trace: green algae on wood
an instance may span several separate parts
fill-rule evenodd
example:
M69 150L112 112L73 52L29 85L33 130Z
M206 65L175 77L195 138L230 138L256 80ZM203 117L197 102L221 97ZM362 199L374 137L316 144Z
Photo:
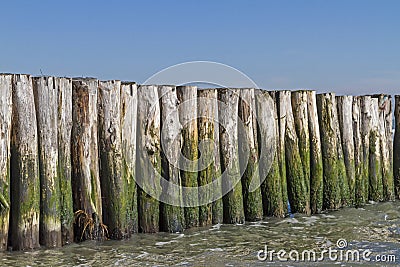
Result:
M177 98L176 90L176 86L168 86L159 86L158 90L160 102L161 122L161 147L162 151L161 155L162 167L162 178L161 182L162 192L161 198L164 202L160 202L160 230L162 231L175 233L183 231L185 226L184 208L182 206L181 173L178 165L181 145L181 126L179 120L178 108L179 102Z
M268 216L283 217L285 216L285 211L284 207L288 204L283 200L282 191L282 184L280 172L279 157L279 132L276 99L278 92L270 92L258 90L255 93L255 103L257 115L257 132L259 159L259 173L261 181L263 181L261 185L263 208L264 215Z
M97 134L98 120L97 102L98 94L98 81L95 79L88 78L84 79L73 79L72 100L73 98L72 115L73 121L71 139L71 150L72 172L73 205L75 213L81 211L85 214L87 218L93 221L94 228L98 229L102 220L102 210L101 193L99 172L98 145L98 132ZM97 231L91 231L83 225L76 222L74 231L75 241L81 241L87 239L97 239L102 238Z
M194 227L198 226L199 222L198 191L197 193L198 181L198 139L197 116L197 86L178 86L176 89L179 102L180 102L179 109L179 117L182 128L182 137L183 141L181 150L184 158L181 168L182 185L185 187L195 187L189 190L191 191L183 189L182 193L183 197L186 228Z
M12 106L12 74L0 74L0 132L2 133L0 136L0 208L0 251L4 251L7 249L9 229L10 205L10 142L11 128Z
M159 231L159 199L161 192L160 178L161 172L161 156L160 123L160 112L158 91L157 86L151 85L140 85L137 91L137 147L137 168L136 179L138 186L138 205L139 227L139 232L146 233L154 233Z
M219 123L221 163L222 181L223 205L223 223L244 223L245 218L244 214L242 190L239 162L238 139L238 112L239 90L235 89L222 88L218 90L218 96L219 104L218 109Z
M60 181L58 175L58 104L58 92L55 85L53 77L35 77L33 80L33 88L35 100L38 134L39 168L40 180L41 204L40 223L40 244L46 247L58 247L62 246L61 231Z
M363 194L365 201L369 201L369 181L370 149L370 141L371 119L372 115L371 114L371 96L360 96L361 122L361 135L363 154L362 161L363 159L363 169L362 173L363 189Z
M121 135L121 90L121 81L112 80L110 81L100 81L98 89L98 130L99 142L98 146L99 151L100 169L99 167L101 186L103 223L107 225L110 238L115 239L122 239L130 236L130 231L128 227L127 215L128 209L128 195L127 178L123 166Z
M242 184L243 202L246 221L256 221L262 219L263 215L263 205L260 184L261 184L258 166L259 164L259 156L257 136L257 121L254 89L240 89L240 94L238 112L238 116L242 123L240 123L238 128L239 159L242 176L241 180ZM251 188L252 183L257 186L255 188Z
M400 95L396 95L395 98L395 107L394 111L395 125L395 131L393 147L393 152L397 152L393 154L393 171L394 177L395 195L397 199L400 199L400 152L399 154L400 148Z
M58 91L58 173L60 184L60 198L61 220L62 246L63 245L72 243L74 239L73 232L74 213L73 212L72 186L71 181L71 145L72 115L72 83L71 79L65 78L55 78L54 80L55 86Z
M323 166L322 153L320 131L319 127L317 107L316 98L316 91L307 91L307 101L308 105L307 109L308 113L308 120L310 143L310 205L312 213L318 213L322 211L323 207Z
M336 107L335 94L333 93L317 94L317 106L319 123L321 138L322 157L323 161L324 190L323 205L324 209L336 209L340 208L341 202L340 182L338 174L338 165L337 144L338 140L336 131L337 127L335 125L337 117L335 113Z
M9 244L15 250L26 250L40 247L39 240L40 197L40 186L38 154L38 136L32 81L30 75L13 75L13 82L12 101L13 105L11 143L11 188L10 237Z
M120 116L121 118L121 136L123 168L126 177L127 195L126 194L127 202L127 215L127 225L128 231L127 235L138 232L138 207L137 202L136 169L136 146L137 112L137 85L134 83L129 83L123 82L121 86L121 106L120 104L121 112Z

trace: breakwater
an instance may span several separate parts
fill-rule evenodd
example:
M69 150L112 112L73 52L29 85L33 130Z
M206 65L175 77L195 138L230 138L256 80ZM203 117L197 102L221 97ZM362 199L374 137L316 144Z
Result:
M137 232L152 233L160 231L179 232L187 228L222 223L240 223L259 220L266 216L285 217L290 212L309 214L351 206L360 206L370 201L391 201L400 196L400 153L394 153L400 149L400 97L395 96L395 108L393 113L391 95L337 96L333 93L317 94L313 91L266 91L258 89L199 89L194 86L146 85L117 81L100 81L90 78L33 77L19 74L0 74L0 147L0 249L26 250L41 246L54 247L89 239L124 239ZM393 116L396 130L393 136Z

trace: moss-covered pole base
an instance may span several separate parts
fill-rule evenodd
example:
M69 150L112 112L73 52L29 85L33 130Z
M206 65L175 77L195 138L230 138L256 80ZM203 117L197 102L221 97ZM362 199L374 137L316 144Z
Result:
M263 207L260 183L260 177L258 168L259 162L259 157L257 135L256 107L255 100L254 89L240 89L240 95L238 113L240 119L243 127L239 127L238 133L239 145L239 157L241 172L243 174L241 178L245 217L246 221L256 221L262 219L263 215ZM251 184L258 185L254 188L251 188ZM272 117L273 120L276 117Z
M363 166L362 179L364 188L363 193L365 201L369 200L369 181L370 149L370 142L371 120L371 96L360 96L361 121L361 135L363 154L362 161L363 159Z
M136 140L137 118L137 85L134 83L122 83L121 88L121 132L122 156L122 162L126 179L127 201L126 205L127 211L127 230L128 228L127 236L138 231L138 209L137 202L136 169Z
M396 95L395 98L395 108L394 112L395 122L395 131L393 149L393 169L394 179L395 193L395 197L400 200L400 152L399 154L400 148L400 95Z
M46 247L59 247L62 245L61 236L61 226L60 187L58 173L58 112L57 105L58 101L57 96L58 92L56 88L52 77L39 77L33 79L33 88L35 99L38 134L39 156L40 190L41 194L40 233L40 244Z
M361 101L361 97L355 96L357 97L353 97L352 108L352 127L353 131L354 151L354 168L355 166L354 173L355 177L354 194L354 205L357 207L361 206L367 202L368 198L364 191L365 185L364 187L363 171L364 167L363 154L363 146L361 133L362 121L361 122L362 117L360 105Z
M322 156L321 139L319 129L318 115L317 108L316 99L316 95L315 91L307 91L307 100L308 122L310 142L310 204L312 213L318 213L322 211L323 205L323 165Z
M11 127L12 105L12 74L0 74L0 130L2 134L0 137L0 154L0 251L4 251L7 250L9 226L10 204L10 141Z
M321 138L323 164L324 186L324 190L323 205L324 209L336 209L340 208L341 202L341 198L337 164L338 159L337 150L337 136L335 123L337 119L336 115L334 111L336 107L335 94L331 93L317 94L317 106L319 123Z
M182 136L183 140L182 147L182 154L186 159L183 164L181 173L182 181L182 185L185 187L193 187L197 188L198 184L198 139L197 116L197 86L177 86L177 94L179 102L179 116L182 127ZM198 194L195 189L190 192L183 190L183 200L186 207L184 208L186 228L195 227L199 225L199 219Z
M73 203L75 214L76 214L74 231L75 241L81 241L87 239L98 239L103 237L105 233L99 228L102 221L102 211L101 194L99 173L98 144L97 128L98 124L97 100L98 94L98 81L95 79L82 79L73 81L72 100L73 98L72 115L73 123L71 140L72 181L73 197Z
M381 154L381 138L379 128L379 113L378 98L371 98L371 103L370 107L371 115L371 124L369 144L370 144L369 155L369 198L374 201L382 201L383 199L382 169Z
M218 90L218 96L219 102L218 111L220 127L220 144L222 180L223 202L224 214L223 219L224 223L244 223L245 218L244 214L242 190L242 186L240 178L239 156L238 147L238 113L239 91L240 90L223 88Z
M72 83L71 79L65 78L55 78L54 82L58 95L58 171L58 175L60 183L60 199L61 221L62 245L68 244L72 243L74 238L73 233L73 224L74 220L72 195L71 174L71 142L72 120Z
M280 172L279 157L279 152L278 148L279 144L279 135L278 118L275 99L277 93L258 90L255 93L255 103L257 115L257 123L258 127L257 132L259 157L259 162L258 166L259 170L259 174L262 182L261 187L262 192L263 212L265 216L285 217L285 211L284 207L288 205L283 201L282 190L282 184Z
M165 180L160 181L169 181L169 183L161 183L162 187L162 198L165 202L160 202L160 230L168 232L182 232L185 226L184 217L184 209L182 205L181 179L180 170L178 166L181 144L181 125L179 121L178 106L179 103L177 97L175 86L159 86L158 89L160 101L161 125L162 172L162 176ZM170 183L177 185L178 187L171 186Z
M159 231L159 198L161 190L161 186L159 180L161 173L161 161L160 126L160 111L158 91L157 86L149 85L143 85L138 87L137 96L138 101L137 122L137 181L139 186L138 191L139 232L148 233L154 233Z
M354 205L355 201L355 176L354 153L354 147L353 124L353 96L336 96L339 125L340 135L342 143L343 154L349 190L349 197L348 201L350 205Z
M12 123L11 146L11 219L10 221L11 233L9 242L14 250L24 250L38 248L39 246L40 191L40 185L38 159L38 137L37 124L32 83L32 79L27 75L14 75L12 98L13 108Z
M124 171L122 159L121 128L121 121L120 117L121 111L121 82L113 80L111 81L100 81L98 95L98 123L99 145L100 169L100 175L102 198L103 218L103 222L107 225L110 238L115 239L122 239L130 236L128 227L127 216L128 207L127 182L126 174Z
M215 143L214 136L214 122L217 106L215 105L216 99L215 90L205 89L203 90L198 90L197 108L198 114L198 132L200 156L199 161L199 172L198 177L199 187L201 187L211 183L215 179L214 154ZM213 196L213 192L211 190L199 190L199 203L207 203L199 207L199 226L204 226L212 224L213 206L209 201Z

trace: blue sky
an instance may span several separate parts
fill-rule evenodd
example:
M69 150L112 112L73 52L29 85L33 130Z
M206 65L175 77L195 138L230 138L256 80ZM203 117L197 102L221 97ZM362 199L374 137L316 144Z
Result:
M248 75L260 86L267 89L280 88L306 88L343 93L360 94L374 92L396 93L400 87L400 1L341 0L332 1L170 1L3 1L0 10L0 72L41 74L63 76L91 76L103 79L118 79L142 82L155 73L171 65L188 61L203 60L220 62L236 68Z

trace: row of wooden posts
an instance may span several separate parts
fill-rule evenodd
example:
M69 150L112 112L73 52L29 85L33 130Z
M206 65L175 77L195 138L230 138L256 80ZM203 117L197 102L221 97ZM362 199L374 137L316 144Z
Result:
M266 216L285 217L290 211L308 214L350 206L360 206L370 201L390 201L400 196L400 96L395 98L396 133L393 137L393 118L391 95L357 96L337 96L333 93L317 94L313 91L266 91L258 89L198 89L194 86L158 86L83 78L34 77L17 74L0 74L0 250L12 249L17 250L32 249L40 246L57 247L76 241L104 238L120 239L129 237L136 232L151 233L160 231L177 232L192 227L221 223L240 223L259 220ZM154 169L169 181L187 187L197 187L211 183L227 171L229 180L222 182L218 192L209 192L217 196L228 187L230 192L210 203L195 205L204 195L187 195L178 190L183 202L194 205L182 207L160 202L148 190L159 188L161 184L154 184ZM189 169L181 170L169 161L167 155L174 157L181 153L188 159ZM201 140L209 140L218 145L198 150ZM195 165L203 161L211 163L198 172ZM196 102L200 97L212 100L206 105ZM262 181L261 186L250 190L251 182ZM174 132L180 141L172 141L167 137ZM163 187L162 194L171 194L171 188ZM267 151L261 154L262 144L267 144ZM236 184L231 184L231 178L238 178ZM243 121L243 127L238 127L239 121ZM192 104L180 106L185 101Z

